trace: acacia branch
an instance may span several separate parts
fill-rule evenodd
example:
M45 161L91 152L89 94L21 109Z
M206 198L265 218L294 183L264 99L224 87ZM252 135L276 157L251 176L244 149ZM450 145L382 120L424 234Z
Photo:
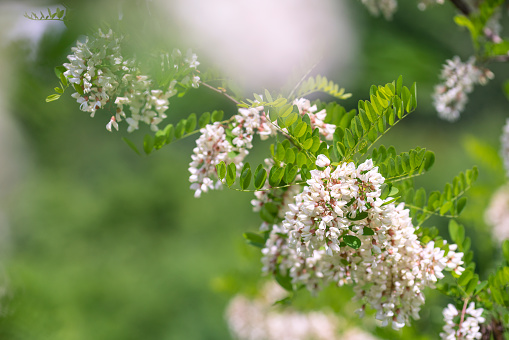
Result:
M200 82L202 85L214 91L223 95L233 102L237 105L240 105L241 103L231 96L225 92L210 85L204 82Z
M450 0L455 7L466 16L469 16L471 12L472 12L470 8L464 0Z

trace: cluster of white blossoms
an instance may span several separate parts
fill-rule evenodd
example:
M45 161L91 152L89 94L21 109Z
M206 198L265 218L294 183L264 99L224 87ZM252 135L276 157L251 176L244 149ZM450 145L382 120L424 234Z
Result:
M313 170L306 186L289 207L282 225L274 225L262 253L263 272L288 274L294 286L304 285L312 292L318 292L323 286L332 282L339 285L352 284L357 298L363 305L358 311L362 316L368 304L377 311L376 318L386 325L392 322L392 327L398 329L408 323L410 315L417 320L420 307L424 302L423 290L427 287L433 288L435 283L444 276L443 270L454 270L458 275L463 271L462 253L455 252L458 246L450 244L448 254L431 241L425 246L419 242L409 214L403 203L396 205L390 202L393 198L380 199L381 187L385 181L371 161L367 160L357 167L352 163L343 163L335 168L331 168L329 159L321 154L315 163L324 170Z
M475 309L475 303L471 302L465 311L465 315L461 316L454 305L450 304L443 310L443 314L445 323L442 334L440 332L441 339L446 340L450 340L463 339L468 340L481 339L482 335L480 331L480 324L485 323L485 318L481 316L483 312L483 308Z
M293 104L297 106L300 114L303 115L308 115L310 119L312 129L318 128L320 133L328 140L333 140L333 135L337 126L331 124L324 123L327 113L325 109L317 112L317 106L315 105L311 106L310 101L304 98L300 98L294 100Z
M218 189L222 187L222 182L218 179L216 165L223 161L227 164L234 163L238 171L242 168L244 158L249 154L248 150L252 148L252 141L255 134L259 135L261 139L265 139L272 135L276 135L276 129L267 118L262 106L247 108L240 108L237 115L233 116L230 123L225 123L217 122L207 125L200 130L201 135L196 142L197 146L193 150L192 161L189 166L191 189L195 191L195 197L200 197L201 193L214 189Z
M491 199L490 203L485 213L485 219L487 224L493 227L492 233L494 239L500 242L504 240L509 239L509 185L507 184L496 192Z
M275 283L271 283L264 286L260 296L250 299L242 295L236 295L230 302L226 311L226 318L233 338L241 340L353 340L376 340L372 335L357 329L350 329L340 335L339 331L344 327L339 327L341 321L331 313L314 311L308 312L301 312L288 308L280 309L273 303L285 297L285 291Z
M506 172L507 177L509 178L509 119L507 119L505 125L504 125L502 134L500 138L501 140L501 149L500 151Z
M454 56L452 60L447 60L443 67L440 77L445 82L435 86L435 90L433 96L434 106L438 113L440 118L450 121L456 121L459 117L465 106L468 100L468 94L472 92L475 84L485 85L490 78L491 80L494 76L492 72L486 69L481 69L475 66L475 58L471 58L466 62L462 62L458 56Z
M72 95L80 105L80 110L91 113L92 118L96 111L105 105L114 96L118 89L119 85L119 78L116 73L120 71L125 72L131 71L130 62L122 58L120 44L123 37L116 37L111 30L105 34L99 29L98 34L90 39L86 37L84 42L78 41L75 47L71 48L73 54L66 56L70 62L62 65L67 69L64 74L68 81L78 91Z
M115 104L114 112L106 126L106 130L119 129L118 123L125 119L128 124L128 133L139 129L139 122L143 122L149 125L153 131L157 131L159 123L166 117L165 112L169 106L169 98L177 94L176 86L178 82L177 79L170 81L169 85L162 89L158 88L153 80L148 75L141 75L134 59L126 59L121 52L121 43L123 38L115 35L111 29L105 34L99 29L98 33L91 38L87 37L84 42L78 41L76 47L72 48L73 53L67 57L70 62L62 65L67 69L64 75L77 92L71 95L80 105L80 110L90 113L93 118L97 110L104 108L106 104L111 102ZM176 48L171 55L175 63L172 67L183 71L183 79L179 79L180 83L186 86L198 87L200 78L193 73L199 64L196 55L189 51L185 56Z
M372 15L379 16L381 12L386 20L390 20L397 9L397 0L361 0L364 5L365 5Z

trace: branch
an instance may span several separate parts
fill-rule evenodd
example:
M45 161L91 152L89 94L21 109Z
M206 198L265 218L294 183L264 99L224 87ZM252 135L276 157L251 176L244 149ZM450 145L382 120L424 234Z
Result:
M466 16L469 16L472 11L471 10L468 5L463 1L465 0L450 0L455 7Z
M210 85L204 82L201 82L201 84L210 89L223 95L233 102L237 105L240 105L241 103L231 96L225 92Z
M464 302L463 308L462 309L460 321L458 325L458 330L461 330L461 326L464 320L467 306L469 299L470 298L466 298ZM461 340L463 338L463 334L460 334L459 338L458 336L458 340Z

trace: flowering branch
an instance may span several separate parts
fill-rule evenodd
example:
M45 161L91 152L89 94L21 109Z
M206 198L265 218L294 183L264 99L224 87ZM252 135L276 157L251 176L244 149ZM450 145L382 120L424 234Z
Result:
M231 96L224 91L223 91L212 86L204 82L200 82L202 85L214 91L223 95L231 101L237 105L240 105L241 103Z

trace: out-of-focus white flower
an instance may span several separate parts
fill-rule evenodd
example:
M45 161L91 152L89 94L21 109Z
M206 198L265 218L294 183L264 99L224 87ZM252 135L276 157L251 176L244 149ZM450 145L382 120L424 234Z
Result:
M480 331L480 324L485 323L485 318L481 316L483 312L483 308L475 309L475 303L471 302L465 311L465 315L463 316L463 320L461 323L461 315L454 305L450 304L443 310L444 321L445 323L442 334L440 332L441 339L447 340L464 339L472 340L477 339L481 339L482 335Z
M440 118L450 121L456 121L459 117L465 106L468 100L468 94L472 92L475 84L485 85L490 78L491 80L494 76L492 72L486 69L481 69L475 66L475 58L470 58L467 62L463 63L457 55L451 60L447 60L441 72L440 78L444 80L443 84L436 85L433 96L434 106L438 113Z
M387 21L388 20L392 19L393 14L397 11L397 0L361 0L362 2L374 16L379 16L381 12Z
M507 119L505 124L503 128L503 131L501 137L501 149L500 151L506 172L507 177L509 178L509 119Z
M283 298L286 294L282 288L274 283L265 284L260 296L251 300L242 295L235 296L230 302L226 311L226 318L233 337L239 340L353 340L377 340L372 335L357 329L349 329L345 332L343 327L339 327L340 320L331 313L315 311L305 312L300 312L287 307L283 309L273 305L275 301ZM341 330L344 334L338 334Z
M498 189L492 197L489 205L485 213L485 220L487 224L493 227L492 233L494 239L500 242L504 240L509 239L509 185L508 184Z
M418 7L421 10L425 10L428 6L437 5L437 4L442 5L444 2L444 0L419 0Z

